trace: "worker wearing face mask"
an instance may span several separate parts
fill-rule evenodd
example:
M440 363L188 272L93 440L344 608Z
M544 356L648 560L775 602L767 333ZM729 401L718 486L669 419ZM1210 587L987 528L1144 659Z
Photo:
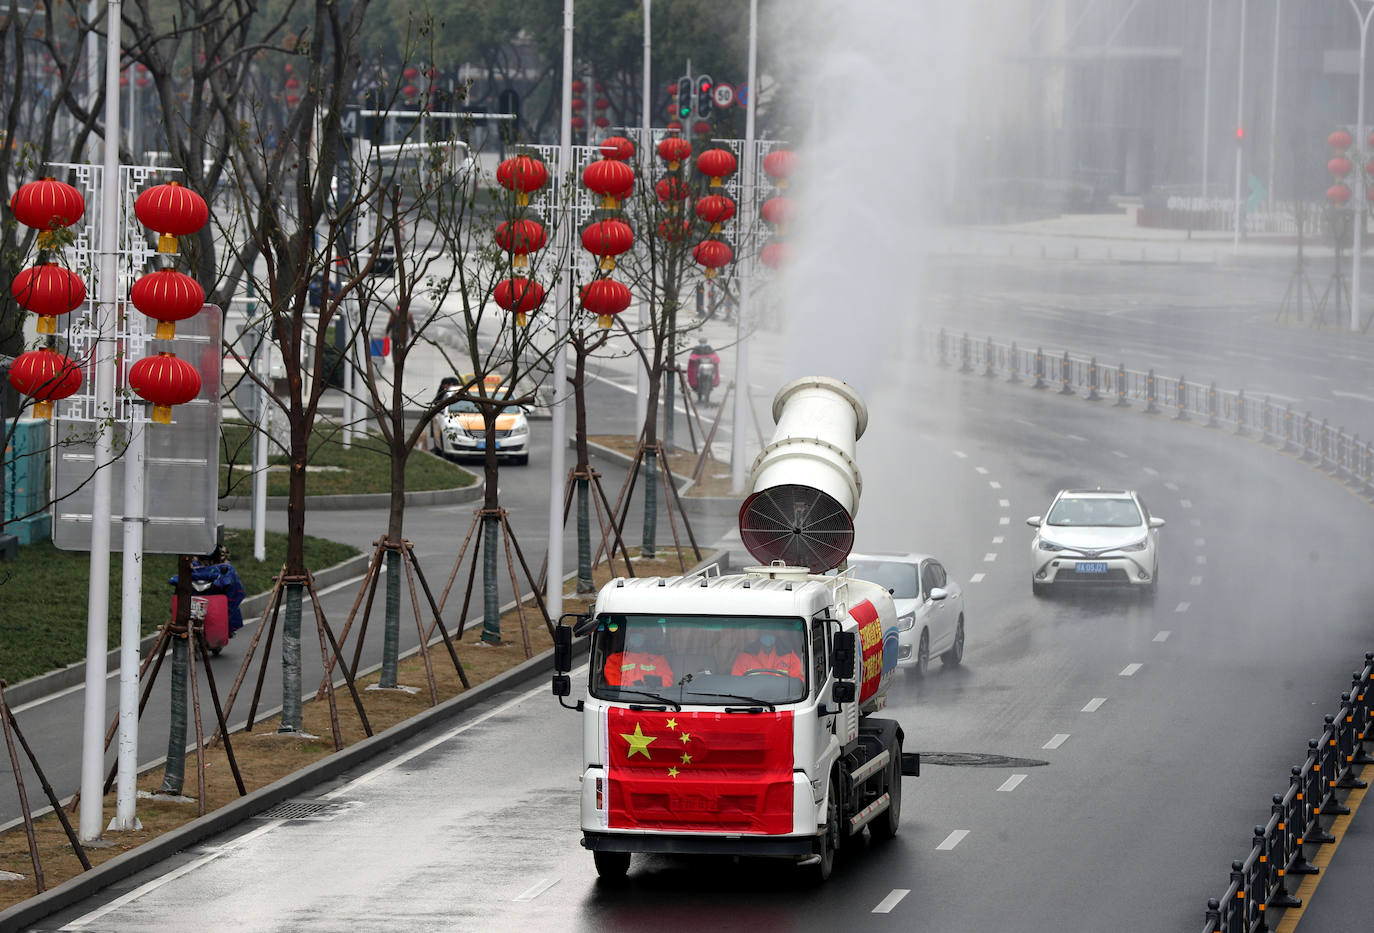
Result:
M627 636L623 649L610 655L603 668L606 684L613 686L630 686L642 684L653 686L671 686L674 682L673 673L666 658L657 650L648 644L645 633L641 631L631 631Z
M769 674L777 676L803 678L804 672L802 660L794 649L786 645L779 645L775 633L763 633L736 657L731 673L735 676L755 674Z

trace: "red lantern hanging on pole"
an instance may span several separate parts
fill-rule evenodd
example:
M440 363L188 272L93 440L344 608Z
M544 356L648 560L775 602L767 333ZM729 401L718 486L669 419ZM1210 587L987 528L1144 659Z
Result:
M1327 143L1330 148L1337 151L1344 151L1350 148L1353 143L1353 138L1350 133L1344 130L1336 130L1327 136Z
M542 161L531 156L522 154L505 160L498 166L496 175L498 183L503 187L516 193L516 203L520 206L528 205L530 194L539 189L548 181L548 169Z
M543 248L548 240L543 224L533 218L521 218L510 221L503 221L497 228L494 235L497 243L503 251L512 254L512 268L524 268L528 266L528 254Z
M794 151L779 149L768 153L763 160L763 167L765 172L779 189L785 189L790 179L796 170L799 159Z
M135 282L130 291L130 298L136 309L158 321L154 337L161 340L174 340L176 322L190 318L200 311L206 301L203 289L194 278L170 268L165 268L143 276Z
M583 309L598 316L598 326L609 329L613 317L628 308L632 297L629 288L620 282L607 278L601 278L588 283L580 288L580 301Z
M140 223L159 234L158 253L178 253L177 237L194 233L200 230L208 220L208 207L204 199L194 191L176 182L171 182L146 189L135 200L135 213Z
M69 358L49 347L42 347L37 350L26 352L14 360L10 367L9 382L21 395L35 399L34 417L46 420L50 418L54 401L69 397L77 391L82 381L80 368Z
M779 234L785 234L788 226L796 216L797 210L796 202L791 198L783 196L778 196L769 199L762 205L760 211L765 221L777 228Z
M72 225L79 221L84 214L84 198L75 187L50 177L23 184L13 195L9 206L19 222L39 231L37 244L40 249L50 249L57 240L55 231Z
M1342 206L1349 201L1351 194L1350 188L1343 184L1337 184L1328 188L1326 192L1326 197L1329 203L1335 206Z
M601 270L609 272L615 268L615 257L629 250L633 245L634 237L633 230L625 221L613 217L588 224L582 231L581 240L583 247L589 252L599 257Z
M54 263L40 263L34 267L21 271L12 282L11 291L13 297L20 306L38 315L36 330L39 334L56 334L56 317L74 310L86 299L86 287L79 276L64 267Z
M710 224L710 232L714 234L720 232L724 223L733 218L736 212L735 202L727 196L716 194L703 197L698 200L695 207L698 217Z
M783 241L772 241L764 246L760 253L760 260L771 269L777 270L788 264L791 258L791 248L789 244Z
M603 209L616 210L620 201L632 194L635 178L633 169L624 162L611 159L600 159L589 164L583 171L583 183L587 188L601 196Z
M155 356L139 360L129 369L128 384L134 392L154 406L151 419L154 423L171 424L171 406L187 403L198 396L201 389L201 376L192 365L169 352L164 351Z
M657 149L659 156L667 162L669 171L675 171L679 168L681 163L690 157L692 151L691 142L680 136L670 136L659 142Z
M602 141L599 148L602 158L612 160L624 162L633 157L635 153L635 147L632 141L622 136L611 136Z
M1353 167L1351 160L1343 156L1335 156L1328 161L1327 165L1327 169L1329 173L1338 178L1342 178L1349 174Z
M719 269L730 263L733 258L733 252L730 246L722 240L706 239L697 244L693 249L693 259L705 268L705 275L707 279L713 279L717 274Z
M697 157L697 167L700 172L710 178L710 187L721 187L724 179L735 172L737 161L733 153L726 149L717 148L705 151Z
M497 282L493 290L493 298L500 307L509 312L515 312L517 325L523 327L527 326L527 315L541 306L545 298L545 289L539 282L522 277L511 277Z

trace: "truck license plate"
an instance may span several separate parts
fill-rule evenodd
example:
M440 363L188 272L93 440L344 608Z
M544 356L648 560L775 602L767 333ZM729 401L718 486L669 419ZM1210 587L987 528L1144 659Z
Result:
M1075 571L1081 574L1104 574L1108 571L1108 566L1106 562L1089 562L1082 561L1076 562Z

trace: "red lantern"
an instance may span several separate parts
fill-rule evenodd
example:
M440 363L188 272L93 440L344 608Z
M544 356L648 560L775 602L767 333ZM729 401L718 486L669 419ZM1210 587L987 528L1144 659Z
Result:
M711 179L710 187L721 187L722 179L735 171L737 163L734 154L726 149L717 148L705 151L697 157L697 167L700 172Z
M684 201L690 196L690 186L686 181L676 176L665 176L655 184L655 194L661 202L677 202Z
M521 155L504 160L498 167L496 175L499 184L508 190L516 191L516 204L523 206L529 204L529 195L543 186L548 181L548 171L543 162L536 158L526 155Z
M796 170L799 159L795 152L781 149L770 152L763 160L763 167L766 174L773 180L779 189L786 188L789 180Z
M163 351L156 356L139 360L129 369L128 380L129 387L137 394L154 405L151 419L154 423L171 424L171 406L187 403L197 396L201 389L201 376L192 365L169 352Z
M12 282L11 293L17 303L22 307L39 315L36 328L39 334L52 334L56 332L56 316L70 312L80 305L86 297L86 288L80 277L64 267L53 263L41 263L34 267L20 272Z
M516 323L522 327L527 326L527 315L542 305L545 297L545 288L537 282L523 277L513 277L497 282L493 290L493 297L497 304L508 312L513 311L516 315Z
M724 223L731 219L736 214L736 206L733 200L723 195L708 195L698 200L695 207L698 217L710 224L710 233L719 233Z
M603 158L625 162L635 155L635 146L629 139L619 136L611 136L602 141L599 148Z
M580 80L574 80L571 85L571 89L575 95L585 92L586 86L584 82Z
M155 333L155 339L170 340L175 337L175 325L177 321L188 319L200 311L206 301L203 289L195 279L173 269L165 268L143 276L135 282L131 289L130 298L136 309L158 321Z
M697 244L693 249L693 257L695 261L706 269L705 274L708 279L714 278L720 268L730 263L733 258L733 252L729 245L720 240L706 239Z
M583 99L574 97L570 102L571 108L575 113L582 111L586 108L586 101Z
M285 82L284 87L288 90L294 90L300 87L299 79L292 77Z
M669 132L676 133L680 133L684 127L680 120L670 120L666 128Z
M1365 164L1364 171L1370 175L1374 175L1374 159ZM1374 191L1374 189L1367 186L1367 190Z
M599 110L605 110L609 109L611 105L611 101L604 97L598 97L594 102L595 108Z
M582 116L574 115L569 121L572 129L581 130L586 127L586 121Z
M403 71L403 77L408 81L415 79L419 74L418 68L413 66L408 66Z
M528 264L527 254L545 247L547 240L544 225L534 219L524 218L501 223L496 230L494 238L503 251L513 254L512 263L514 268L525 268Z
M598 115L593 121L596 126L603 129L610 126L611 122L606 116Z
M19 223L39 230L38 245L40 249L49 248L53 241L53 231L60 228L71 226L80 220L84 213L84 200L80 192L74 187L50 177L22 185L11 198L10 207Z
M1333 206L1342 206L1351 198L1351 190L1346 186L1342 184L1337 184L1328 188L1326 194L1327 199Z
M629 250L633 244L633 229L621 219L611 218L589 224L582 230L581 239L584 248L589 252L599 257L601 271L612 271L615 267L615 257Z
M697 136L704 138L710 135L713 129L710 123L705 121L699 121L693 124L693 133Z
M1328 147L1338 151L1343 151L1349 148L1353 142L1353 138L1350 133L1344 130L1338 130L1331 133L1327 138Z
M785 233L787 227L795 217L797 211L796 202L788 197L778 196L766 200L761 208L761 214L766 221L778 228L778 233Z
M81 382L81 370L73 361L49 347L43 347L37 350L24 353L14 360L9 370L9 382L21 395L36 399L34 416L43 419L51 418L53 401L69 397L79 389Z
M670 242L678 242L687 238L691 229L691 223L685 218L669 218L661 221L657 228L658 236Z
M681 136L671 136L660 141L657 149L659 156L668 162L669 171L676 171L679 167L681 162L690 157L692 149L690 142Z
M135 214L143 225L159 233L158 252L177 253L177 236L192 234L201 229L208 221L208 208L203 198L194 191L175 182L171 182L146 189L135 200Z
M760 260L770 268L777 270L788 264L791 259L791 246L784 241L774 241L765 245L760 253Z
M602 197L602 207L613 210L617 208L619 201L629 196L633 190L634 180L634 171L627 163L611 159L601 159L589 164L583 172L582 179L585 186Z
M286 106L294 108L298 104L300 99L298 95L290 94L285 97Z
M599 327L606 328L611 326L613 316L623 312L631 303L631 293L628 287L612 279L604 278L594 280L580 288L580 299L582 307L589 312L597 315Z
M1353 166L1351 161L1343 156L1337 156L1330 159L1327 164L1327 169L1329 173L1339 178L1342 178L1350 173Z
M419 89L413 85L407 85L402 88L402 94L409 100L413 101L419 95Z

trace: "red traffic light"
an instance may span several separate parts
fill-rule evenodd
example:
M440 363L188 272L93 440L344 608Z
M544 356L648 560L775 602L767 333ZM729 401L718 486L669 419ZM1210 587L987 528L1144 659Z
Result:
M1236 132L1236 138L1241 141L1244 137L1244 131L1243 127L1237 127Z
M705 79L700 82L700 92L705 93L710 92L712 87L712 83L709 79Z

